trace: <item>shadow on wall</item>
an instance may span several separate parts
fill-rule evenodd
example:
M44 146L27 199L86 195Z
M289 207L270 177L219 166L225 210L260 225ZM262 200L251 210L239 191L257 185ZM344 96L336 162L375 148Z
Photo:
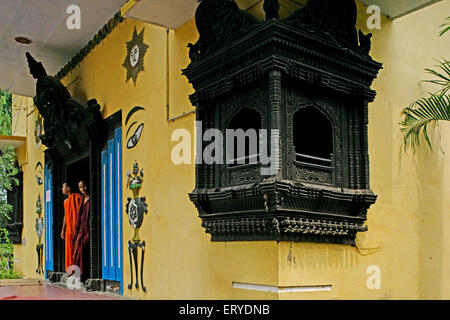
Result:
M428 147L424 144L416 154L414 159L414 163L417 174L416 186L418 193L419 207L416 213L416 220L418 225L419 247L419 289L420 299L438 299L442 298L443 264L443 228L444 224L443 209L443 197L444 187L443 183L444 167L444 159L442 151L440 149L441 142L438 136L435 132L430 132L430 138L432 138L433 151L430 151Z
M72 97L74 97L80 100L85 103L88 101L87 93L86 92L82 85L82 81L81 78L79 78L75 77L75 78L70 80L70 82L66 85ZM92 97L88 99L95 98L93 97Z

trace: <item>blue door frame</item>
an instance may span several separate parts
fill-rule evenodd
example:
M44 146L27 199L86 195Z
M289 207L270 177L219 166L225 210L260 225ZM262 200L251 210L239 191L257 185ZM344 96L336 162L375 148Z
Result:
M120 282L120 294L123 294L123 263L122 228L122 157L121 128L117 128L114 133L114 138L109 140L107 145L107 149L102 151L101 158L102 212L102 269L103 279L116 281Z
M54 266L53 265L53 207L52 194L53 190L52 185L52 171L47 164L44 169L44 188L45 192L44 197L44 208L45 240L44 244L45 260L45 278L47 279L48 275L48 271L53 271Z

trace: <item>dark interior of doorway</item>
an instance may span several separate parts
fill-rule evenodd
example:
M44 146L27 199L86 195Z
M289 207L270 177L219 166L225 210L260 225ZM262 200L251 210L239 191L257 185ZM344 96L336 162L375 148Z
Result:
M90 181L89 180L90 175L89 162L89 156L79 160L75 162L68 165L66 169L67 170L66 175L66 181L70 184L72 192L80 193L78 186L79 182L83 180L89 185Z
M67 164L66 167L65 177L65 181L69 183L72 193L81 193L78 186L80 181L85 181L88 187L88 191L90 191L90 162L89 155L81 158ZM64 246L62 246L62 250L65 250ZM65 252L63 255L64 256Z

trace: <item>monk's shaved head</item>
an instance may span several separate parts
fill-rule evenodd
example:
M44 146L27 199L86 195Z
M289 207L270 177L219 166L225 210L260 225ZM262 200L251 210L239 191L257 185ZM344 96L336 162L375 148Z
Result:
M71 191L70 184L68 182L64 182L62 186L62 193L67 196L70 195Z

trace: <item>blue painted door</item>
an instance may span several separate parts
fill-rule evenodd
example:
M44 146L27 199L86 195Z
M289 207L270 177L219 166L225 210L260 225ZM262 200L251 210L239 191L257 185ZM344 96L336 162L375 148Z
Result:
M121 127L115 130L114 138L108 141L107 149L103 151L101 156L102 174L102 267L103 279L112 280L121 282L121 295L123 284L123 261L122 238L122 156Z
M45 192L44 197L44 210L45 238L44 242L45 262L45 278L47 278L48 271L53 271L53 217L52 184L52 173L50 168L46 165L44 169L44 188Z

